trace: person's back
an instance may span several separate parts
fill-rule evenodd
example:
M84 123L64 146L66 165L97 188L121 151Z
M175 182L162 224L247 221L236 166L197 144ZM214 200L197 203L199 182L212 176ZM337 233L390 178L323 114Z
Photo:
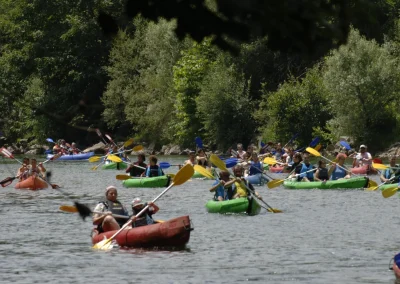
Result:
M146 171L145 173L146 177L152 177L163 176L164 174L164 173L161 168L157 165L157 158L153 155L149 157L149 163L151 163L147 166Z

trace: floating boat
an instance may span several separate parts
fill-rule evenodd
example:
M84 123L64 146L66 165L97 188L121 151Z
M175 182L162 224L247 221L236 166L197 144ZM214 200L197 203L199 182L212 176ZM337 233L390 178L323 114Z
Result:
M60 161L75 160L85 160L93 156L94 154L94 152L87 152L89 153L85 153L70 155L63 155L56 159L56 161ZM45 157L48 159L50 159L54 156L53 154L49 154Z
M16 189L24 189L37 190L44 189L48 188L48 183L39 177L37 176L31 176L26 179L17 183L15 186Z
M170 177L165 175L166 176L150 177L132 177L129 179L123 181L123 186L129 188L135 187L136 188L146 188L163 187L167 187L170 183L171 178Z
M166 221L150 225L133 228L128 230L124 230L115 237L116 243L121 247L135 248L158 247L184 247L189 241L190 237L190 233L193 229L190 221L189 216L183 216ZM118 231L114 230L105 233L97 234L92 237L92 243L95 244L107 238L109 238Z
M105 170L111 169L115 169L119 170L126 169L128 167L127 163L122 162L118 163L113 162L109 161L106 161L104 165L102 165L102 169L107 169Z
M369 179L366 177L354 177L356 178L344 179L334 180L330 180L325 182L317 181L308 182L304 182L285 180L283 186L288 189L360 189L368 186Z
M263 185L270 180L268 178L266 175L259 173L254 175L245 177L245 179L249 181L251 184L258 185Z
M399 184L400 183L396 182L391 184L390 183L386 184L380 186L379 189L383 191L384 190L388 188L390 188L398 186Z
M217 201L211 200L206 203L205 207L209 213L222 213L220 214L229 213L246 213L251 216L257 215L260 213L261 207L258 203L255 198L247 199L249 198L238 198L230 200L222 201Z
M285 167L284 166L280 166L276 165L278 166L271 166L269 167L269 171L275 173L283 173Z
M376 169L373 168L372 167L368 173L368 165L364 165L364 166L352 168L350 168L351 173L356 174L366 174L364 175L368 174L370 175L372 174L376 174L378 173Z

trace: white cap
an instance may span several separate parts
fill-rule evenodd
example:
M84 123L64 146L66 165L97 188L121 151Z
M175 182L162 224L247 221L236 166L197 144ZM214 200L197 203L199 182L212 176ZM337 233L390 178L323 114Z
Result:
M144 204L140 198L136 198L132 201L131 205L132 203L132 207L135 207L139 205L144 205Z
M363 144L359 147L362 148L367 148L367 146Z
M117 189L115 186L111 185L112 186L108 186L106 189L105 195L106 194L107 196L108 191L112 189L118 190Z

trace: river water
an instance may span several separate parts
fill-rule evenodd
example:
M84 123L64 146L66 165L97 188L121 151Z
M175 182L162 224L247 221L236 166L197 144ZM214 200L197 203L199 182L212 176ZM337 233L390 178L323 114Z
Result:
M135 196L150 201L164 189L129 189L121 187L121 182L115 179L115 175L123 173L112 170L89 170L94 165L87 162L56 162L45 165L52 173L52 182L60 185L67 195L51 189L39 191L17 190L10 186L0 189L0 254L0 283L246 283L394 283L394 273L388 270L389 260L400 250L398 208L399 200L396 195L385 200L379 191L373 192L358 190L339 191L305 190L287 190L281 187L271 190L264 186L255 188L271 206L285 212L278 214L263 212L257 216L208 214L203 206L213 196L207 191L213 181L191 180L180 186L173 187L157 203L160 208L156 218L165 220L184 215L189 215L195 227L186 250L176 251L148 250L139 249L131 250L96 251L91 248L90 231L92 227L90 220L84 222L77 214L65 213L59 210L59 205L73 205L72 199L93 207L103 197L105 186L117 185L119 189L119 199L127 206ZM19 164L0 164L0 179L14 175ZM181 162L185 157L161 157L160 160L176 164ZM172 167L165 172L175 173L178 168ZM283 178L277 174L273 177Z

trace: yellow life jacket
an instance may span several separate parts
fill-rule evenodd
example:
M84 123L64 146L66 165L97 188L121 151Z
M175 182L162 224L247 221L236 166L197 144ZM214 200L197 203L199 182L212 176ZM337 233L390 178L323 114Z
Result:
M246 185L242 182L238 183L240 182L235 182L234 185L235 183L236 190L236 194L239 194L240 197L246 197L248 196L247 189L245 186Z

